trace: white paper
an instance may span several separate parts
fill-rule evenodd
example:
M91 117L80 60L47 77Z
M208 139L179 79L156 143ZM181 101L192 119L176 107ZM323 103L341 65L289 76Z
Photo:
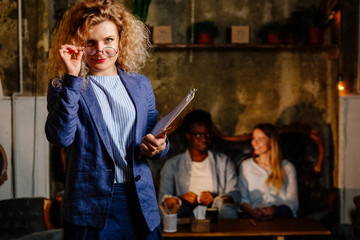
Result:
M190 89L190 91L186 97L169 113L163 118L159 121L158 121L151 132L151 134L155 136L161 133L163 133L161 132L169 127L169 126L183 110L191 101L194 98L195 92L198 90L194 88L192 89Z

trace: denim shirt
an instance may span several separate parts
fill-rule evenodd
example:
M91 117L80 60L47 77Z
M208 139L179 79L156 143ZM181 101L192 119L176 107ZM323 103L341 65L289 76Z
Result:
M189 191L191 168L191 164L192 160L188 150L183 153L175 156L166 161L160 173L160 185L158 201L160 203L164 195L168 195L177 196L185 194ZM237 174L232 160L227 156L225 154L213 151L208 151L208 155L211 167L213 186L215 190L214 194L221 195L230 195L238 205L240 201L240 196L239 189L237 185Z

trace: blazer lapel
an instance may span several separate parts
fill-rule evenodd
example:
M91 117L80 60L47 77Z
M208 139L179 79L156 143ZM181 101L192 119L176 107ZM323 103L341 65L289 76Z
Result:
M103 118L101 109L99 105L95 94L90 82L87 84L87 88L83 91L81 93L87 105L90 112L91 116L94 121L96 127L101 138L108 153L114 161L113 153L110 147L110 143L109 136L107 131L105 122Z

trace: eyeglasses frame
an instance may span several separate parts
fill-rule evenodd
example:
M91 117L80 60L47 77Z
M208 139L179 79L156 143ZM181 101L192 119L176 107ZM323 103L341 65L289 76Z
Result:
M199 140L203 138L203 137L208 140L211 140L213 138L213 134L211 133L206 133L192 132L188 132L189 134L193 136L197 139Z
M84 54L88 56L93 56L99 52L100 52L105 56L111 58L109 57L114 57L118 52L115 48L110 46L106 47L104 47L104 48L100 50L94 49L96 48L92 46L89 46L83 45L84 49L83 50ZM110 48L114 50L115 52L116 53L112 56L108 56L110 55L105 54L104 49L105 49L107 48ZM87 48L90 47L94 48L93 54L92 52L92 54L88 54L85 52L85 48Z

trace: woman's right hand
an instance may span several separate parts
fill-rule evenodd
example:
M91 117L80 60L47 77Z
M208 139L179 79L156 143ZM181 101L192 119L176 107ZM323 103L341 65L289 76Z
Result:
M59 50L59 54L63 63L65 68L65 72L69 74L74 76L78 76L80 72L81 66L81 62L83 54L83 47L77 47L73 45L66 44L61 46Z

